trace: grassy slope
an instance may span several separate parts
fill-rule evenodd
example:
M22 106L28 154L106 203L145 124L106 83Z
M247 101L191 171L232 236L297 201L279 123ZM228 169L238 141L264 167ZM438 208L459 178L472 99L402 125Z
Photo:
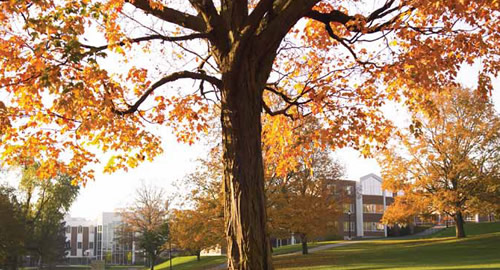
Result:
M173 258L172 263L173 269L178 270L195 270L208 269L217 265L223 264L226 260L225 256L202 256L200 261L196 261L196 256L187 256L181 257ZM155 266L155 270L168 270L170 266L170 261L165 262Z
M282 257L274 259L276 269L384 269L403 269L407 270L426 269L500 269L500 223L486 223L482 224L467 224L466 231L470 237L458 240L448 236L454 235L454 228L449 228L432 236L432 238L403 240L381 240L365 241L361 243L332 249L305 256Z
M223 256L214 256L202 257L201 261L197 262L195 256L188 256L184 257L177 257L172 260L173 269L178 270L178 269L182 270L186 269L195 270L206 269L225 263L227 257ZM295 245L289 245L280 247L273 250L273 255L277 255L296 252L303 250L300 243ZM340 241L328 241L324 242L320 242L308 243L308 247L311 248L328 244L337 243ZM169 260L163 263L155 266L155 269L162 270L162 269L167 270L169 269Z

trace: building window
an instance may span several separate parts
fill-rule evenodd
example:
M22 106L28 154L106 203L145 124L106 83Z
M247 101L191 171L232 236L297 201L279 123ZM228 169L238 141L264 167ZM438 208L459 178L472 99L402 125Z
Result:
M345 187L346 191L347 196L348 195L352 195L353 191L352 193L353 187L351 186L347 186Z
M376 222L365 222L364 221L363 226L364 231L371 232L379 232L384 231L384 225L380 223Z
M77 247L78 249L82 249L82 242L77 242Z
M344 213L348 213L350 211L352 213L354 213L354 204L343 204L343 211Z
M78 233L82 233L83 229L82 226L78 226Z
M89 249L93 249L94 245L94 243L93 242L89 242Z
M102 232L102 225L98 225L98 229L97 230L98 232Z
M464 221L472 222L476 222L476 216L474 215L469 214L465 216Z
M373 213L382 214L384 213L384 209L383 205L377 204L364 204L363 207L363 212L366 213Z
M351 221L349 225L349 222L344 222L344 232L350 232L348 231L354 232L354 222Z
M71 233L71 227L70 226L66 226L65 231L67 233Z

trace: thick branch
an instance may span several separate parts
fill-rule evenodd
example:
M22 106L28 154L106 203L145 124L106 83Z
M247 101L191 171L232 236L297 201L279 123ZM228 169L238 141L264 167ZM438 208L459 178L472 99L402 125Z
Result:
M275 17L267 25L259 36L258 42L258 46L262 48L262 53L267 53L271 50L276 50L283 38L294 25L312 9L314 5L318 3L321 0L294 0L292 1L284 1L284 3L274 5L280 7L274 9Z
M338 10L334 10L329 13L322 13L318 11L314 10L309 11L305 16L323 23L328 26L331 23L339 23L345 25L347 29L354 32L373 33L379 32L385 30L389 26L398 20L403 15L414 10L414 8L410 8L405 11L401 12L385 22L374 26L369 27L364 25L356 24L348 25L348 23L356 20L360 18L346 14ZM398 6L391 8L391 7L395 1L393 0L389 0L381 7L377 9L368 16L361 18L367 23L372 22L375 20L380 19L393 12L402 8Z
M111 109L115 114L122 115L131 114L137 111L140 105L153 93L155 89L169 82L172 82L181 79L188 79L203 80L208 82L220 88L222 87L222 82L218 79L214 77L201 73L197 73L188 71L179 71L181 72L176 72L164 77L149 87L143 94L134 104L129 106L126 110L121 110L114 108Z
M241 26L242 26L248 15L248 0L221 0L221 13L223 18L226 23L227 27L232 30L239 30Z
M211 40L220 48L227 51L227 31L223 19L216 9L212 0L189 0L192 6L198 11L200 15L203 19L206 25L207 31L211 33L215 37Z
M328 23L335 22L340 23L345 25L346 24L350 21L354 20L354 17L337 10L334 10L329 13L322 13L313 9L306 14L306 17L316 20L325 24L330 24Z
M145 13L150 14L164 21L168 22L199 32L206 32L207 27L202 18L181 12L179 11L165 6L161 9L153 9L150 5L150 0L126 0L137 8L143 10Z

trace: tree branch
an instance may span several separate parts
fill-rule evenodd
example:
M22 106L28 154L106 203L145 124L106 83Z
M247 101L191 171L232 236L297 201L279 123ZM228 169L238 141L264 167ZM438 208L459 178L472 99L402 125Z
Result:
M205 74L192 72L188 71L179 71L181 72L176 72L166 76L156 82L148 88L138 100L132 105L128 106L128 108L124 110L117 109L113 107L112 112L116 114L121 115L131 114L137 111L140 105L153 93L155 89L169 82L175 81L181 79L188 79L203 80L208 82L220 88L222 87L222 82L218 79L214 77Z
M182 41L208 37L208 34L204 33L195 33L191 34L182 36L177 36L171 37L157 34L136 38L130 39L126 41L122 41L114 44L110 44L99 46L94 46L83 44L80 45L81 47L89 49L93 52L103 51L112 46L122 46L127 43L139 43L144 41L159 40L172 42L175 41Z
M145 12L146 14L150 14L164 21L172 23L195 31L200 32L206 32L207 27L202 18L192 15L164 6L160 9L155 9L150 6L150 0L125 0L129 3Z

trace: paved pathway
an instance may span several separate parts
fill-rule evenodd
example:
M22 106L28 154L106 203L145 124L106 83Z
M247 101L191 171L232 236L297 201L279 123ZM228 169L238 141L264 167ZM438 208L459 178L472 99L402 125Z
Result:
M414 236L424 236L428 235L433 234L446 228L444 225L436 225L421 232L413 235Z
M346 241L344 242L322 245L311 248L308 249L309 253L313 253L324 250L342 246L358 243L358 241ZM295 252L276 255L273 257L278 257L296 255L302 255L302 250Z
M344 241L346 242L342 242L333 244L329 244L317 246L313 248L309 248L309 253L312 253L337 247L353 244L358 243L358 241ZM296 252L288 253L272 256L275 257L280 257L296 255L302 255L302 251L298 251ZM227 269L227 264L225 263L220 265L219 265L210 269L211 270L218 270Z

